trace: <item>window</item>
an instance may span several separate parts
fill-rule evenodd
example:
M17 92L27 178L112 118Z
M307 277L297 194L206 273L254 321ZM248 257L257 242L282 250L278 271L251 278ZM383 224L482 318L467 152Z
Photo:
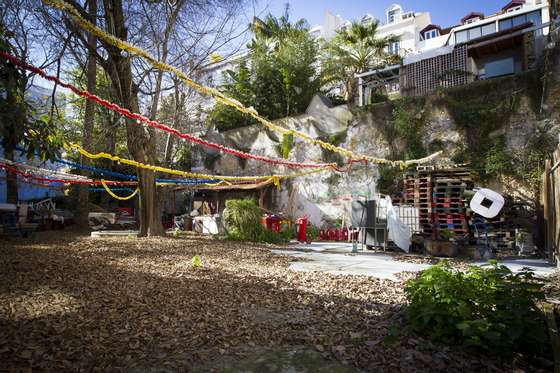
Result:
M399 9L395 9L388 12L388 23L393 23L399 20L400 11Z
M439 30L435 29L434 29L424 32L424 40L426 40L438 37L439 35Z
M468 41L468 30L463 30L465 31L460 31L455 33L456 44L462 43Z
M476 22L480 20L480 17L475 17L471 18L465 21L465 24L470 24Z
M512 19L510 18L508 19L500 20L499 23L499 31L501 31L509 29L512 27Z
M388 52L389 54L393 54L397 55L399 53L400 49L400 41L396 41L398 42L394 42L390 44L389 44L388 48Z
M529 22L536 26L541 25L542 23L541 11L535 11L530 13L524 14L518 16L505 19L499 21L499 30L501 31L509 29Z
M488 35L496 32L496 27L495 23L489 23L491 24L483 25L481 28L482 37L483 36Z
M534 26L537 26L542 24L542 18L541 11L536 11L526 14L527 22L531 22Z
M522 6L518 6L514 7L507 9L506 13L507 12L510 13L522 9Z
M474 27L476 28L469 29L469 40L475 39L479 37L481 37L481 27Z
M515 68L514 61L513 57L510 57L502 59L486 63L485 66L485 78L488 78L500 76L512 74L515 72Z
M526 15L521 15L512 18L512 26L515 27L523 24L526 23Z

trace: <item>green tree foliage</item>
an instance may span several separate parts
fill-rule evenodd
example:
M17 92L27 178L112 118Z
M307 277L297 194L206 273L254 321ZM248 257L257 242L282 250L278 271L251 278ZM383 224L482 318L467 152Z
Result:
M435 266L423 272L419 278L408 282L405 291L410 304L408 308L408 319L412 330L444 343L457 343L480 350L509 357L518 352L528 357L542 356L548 352L548 342L543 315L536 303L543 299L542 284L536 280L531 272L524 271L514 274L508 268L494 261L484 267L472 266L465 272L451 268L447 262Z
M57 126L59 117L55 117L49 113L48 107L39 107L38 103L33 103L31 99L27 94L28 84L28 79L25 72L6 60L1 60L0 65L0 123L0 135L4 149L12 150L18 145L23 145L27 150L28 157L33 158L37 152L42 160L55 158L62 144L57 130ZM1 26L0 27L0 51L15 55L15 51L9 43Z
M7 60L1 59L0 64L0 132L1 144L4 150L4 157L9 160L14 161L15 148L20 145L26 148L28 159L38 155L43 160L53 159L57 156L62 145L58 129L61 123L61 113L57 110L51 110L42 103L33 101L27 91L28 87L28 79L25 72ZM7 178L7 202L16 204L18 200L18 190L17 179L14 174L8 173ZM3 27L0 23L0 51L16 55L14 48L10 45Z
M353 103L357 94L355 80L355 75L361 73L374 69L380 68L390 64L398 63L400 59L397 55L389 54L386 50L391 43L395 42L399 39L394 36L380 37L378 33L379 22L375 21L366 23L358 22L352 23L349 27L339 30L336 37L330 42L325 47L322 65L327 82L335 85L340 82L344 82L349 103Z
M320 90L322 79L316 68L319 56L319 48L308 32L308 26L304 20L300 20L295 23L290 22L287 12L279 18L269 15L261 22L256 22L253 29L254 37L248 47L250 52L248 61L240 65L237 71L227 71L224 76L226 82L220 89L246 106L252 106L262 115L271 120L303 113L314 95ZM218 104L210 116L211 122L220 130L226 130L253 124L252 118L224 105Z

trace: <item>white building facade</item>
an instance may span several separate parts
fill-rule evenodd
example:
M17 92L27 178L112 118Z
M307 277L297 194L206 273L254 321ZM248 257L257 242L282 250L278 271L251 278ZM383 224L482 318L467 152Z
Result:
M405 11L401 5L397 4L393 4L386 10L382 20L378 19L370 14L366 14L359 20L364 23L375 21L379 21L378 33L380 37L395 36L399 38L399 41L389 46L389 52L403 56L408 54L417 52L421 41L420 35L420 31L431 23L431 16L429 12L423 12ZM342 29L351 25L350 21L346 20L339 15L334 15L328 11L325 14L325 21L323 25L318 25L311 28L309 32L314 38L329 41L336 36L337 32Z
M513 0L504 6L500 12L486 17L481 13L473 12L464 17L459 25L444 29L436 25L431 25L430 36L423 32L420 33L421 40L415 53L423 53L434 49L463 43L499 32L505 31L527 23L531 23L535 26L539 26L550 22L549 5L547 0ZM538 30L538 36L544 35L548 35L549 27L544 27Z

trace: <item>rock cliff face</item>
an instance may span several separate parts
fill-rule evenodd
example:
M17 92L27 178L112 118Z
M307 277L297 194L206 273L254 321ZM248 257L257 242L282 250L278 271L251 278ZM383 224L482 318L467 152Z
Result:
M525 147L536 131L541 130L556 139L558 131L558 101L545 100L547 110L542 110L540 105L542 92L537 74L530 74L475 83L468 86L440 92L421 99L407 99L400 121L406 124L408 116L420 126L412 133L399 133L395 111L403 102L383 102L363 108L350 109L345 105L332 107L326 99L316 95L305 114L276 121L282 126L303 132L311 136L357 152L383 158L403 158L412 139L418 138L425 153L443 149L444 154L440 161L464 161L476 164L475 160L502 138L508 151L516 151ZM282 190L273 192L274 208L295 217L309 215L311 223L320 227L326 222L347 218L349 202L353 195L371 195L378 192L381 170L375 165L355 165L349 173L326 172L302 177L284 182ZM251 126L220 133L210 129L206 138L232 147L271 157L282 157L282 135L275 134L261 126ZM209 172L232 175L290 174L293 170L252 161L246 161L227 155L203 153L204 163ZM332 162L341 161L340 157L317 146L312 146L296 138L289 155L289 160L313 162ZM519 184L509 184L502 179L480 181L500 191L515 192ZM559 83L552 80L547 92L558 97Z

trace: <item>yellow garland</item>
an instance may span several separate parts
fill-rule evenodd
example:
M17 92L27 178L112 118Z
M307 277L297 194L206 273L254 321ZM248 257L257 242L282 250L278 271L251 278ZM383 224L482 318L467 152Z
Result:
M155 172L159 172L181 176L189 178L211 179L220 180L224 183L228 181L256 181L273 179L276 186L280 185L280 179L292 178L323 172L331 169L328 167L286 175L245 176L234 176L212 175L182 171L152 165L144 164L133 160L125 159L105 152L94 154L90 153L77 144L66 144L66 147L70 150L75 150L84 156L90 159L107 159L138 168L150 170Z
M122 197L117 195L111 191L109 187L106 183L102 178L101 183L102 185L105 189L109 195L118 200L125 201L131 199L136 196L136 195L139 191L139 188L137 187L134 192L130 195L126 197Z
M349 150L314 138L302 132L285 128L277 125L259 115L257 111L252 107L248 108L243 105L237 100L230 98L213 88L206 87L192 80L180 70L170 65L161 62L154 58L146 51L103 31L82 17L76 8L62 0L44 0L42 1L68 13L81 27L114 46L131 54L145 58L152 66L160 70L173 73L179 77L184 83L201 93L207 95L214 97L220 103L233 107L239 111L248 114L260 123L271 130L285 134L290 134L313 144L318 145L326 149L343 155L353 160L363 160L371 163L382 164L388 164L392 166L400 166L404 168L410 165L415 164L425 163L435 158L442 153L441 151L424 158L414 160L402 161L389 160L365 155L357 154Z

